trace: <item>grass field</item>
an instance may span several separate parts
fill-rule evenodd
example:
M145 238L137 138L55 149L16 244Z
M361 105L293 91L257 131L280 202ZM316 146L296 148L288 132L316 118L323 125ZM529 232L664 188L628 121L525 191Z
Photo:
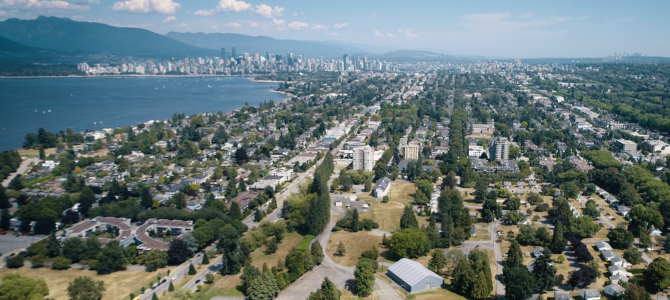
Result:
M376 201L370 201L370 213L360 213L360 218L369 218L380 224L380 230L388 231L391 232L396 230L396 226L398 226L405 206L410 205L413 201L413 195L416 189L414 183L409 182L402 180L397 180L392 182L389 194L389 203L376 203ZM428 224L425 218L416 218L422 223Z
M470 237L469 241L489 241L491 238L487 230L479 229L478 230L477 228L475 237Z
M297 247L303 240L303 236L297 233L293 232L285 235L282 242L275 253L268 255L264 254L265 246L260 247L251 253L252 264L261 270L263 265L266 262L268 266L270 268L277 265L279 259L284 260L290 250ZM243 295L237 288L241 283L240 274L225 277L221 282L216 282L222 277L217 277L215 284L208 293L205 299L209 299L214 296L243 297Z
M315 236L313 235L305 235L299 245L298 244L297 249L304 252L304 251L308 250L311 240L315 238Z
M382 245L383 236L377 236L371 235L366 231L360 231L355 233L351 232L340 231L333 233L326 249L327 254L336 262L339 264L347 266L355 266L362 252L374 246L381 252L385 250ZM334 255L340 242L344 244L346 251L345 255L342 257Z
M58 271L45 268L37 268L24 267L17 269L12 269L4 268L0 269L0 278L6 274L16 272L23 276L27 276L36 279L44 279L49 289L49 298L58 299L68 299L67 287L76 277L85 276L91 277L96 281L102 280L106 289L102 299L107 300L128 299L129 294L139 289L142 285L147 286L150 281L156 282L156 277L159 273L166 274L167 268L161 269L155 272L137 271L132 271L128 270L105 275L97 275L95 271L75 269L71 269Z
M39 155L39 150L37 149L19 149L17 150L20 156L34 157L38 157ZM45 151L45 155L48 155L56 152L57 150L57 148L48 148L43 151Z

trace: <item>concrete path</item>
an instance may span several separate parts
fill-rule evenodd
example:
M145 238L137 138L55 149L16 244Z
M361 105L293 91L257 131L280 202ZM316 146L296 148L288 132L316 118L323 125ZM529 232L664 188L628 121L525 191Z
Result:
M30 167L35 164L39 162L39 158L33 158L25 160L21 163L16 172L10 174L2 183L3 187L8 187L9 184L16 176L20 174L24 174L27 170Z

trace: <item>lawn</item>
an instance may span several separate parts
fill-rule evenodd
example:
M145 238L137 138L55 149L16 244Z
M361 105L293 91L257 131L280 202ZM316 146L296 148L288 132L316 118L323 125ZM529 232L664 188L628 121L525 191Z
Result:
M24 185L29 188L36 184L48 181L53 179L54 177L55 179L55 175L51 174L46 176L29 182Z
M474 237L470 237L469 240L470 241L487 241L491 240L491 238L487 230L479 229L477 229Z
M389 203L376 203L376 201L370 201L370 212L366 213L360 213L360 218L369 218L376 222L380 225L379 229L382 230L392 232L396 230L396 226L398 226L405 206L410 205L414 200L412 195L413 195L416 189L414 183L398 179L398 180L392 182L389 194ZM424 220L426 218L417 218L422 223L428 224L428 222Z
M299 245L298 244L297 249L304 252L304 251L308 250L311 240L315 238L315 236L313 235L305 235Z
M96 281L104 281L105 292L102 299L105 300L128 299L128 295L137 290L143 285L148 286L149 281L156 282L156 277L159 273L166 274L167 268L152 272L127 270L106 275L97 275L95 271L75 269L71 269L58 271L45 268L37 268L23 267L18 269L12 269L4 268L0 269L0 277L13 272L17 272L22 276L26 276L37 279L44 279L50 291L48 297L55 299L68 299L67 287L76 277L85 276L91 277Z
M327 254L336 262L339 264L349 266L355 266L362 252L374 246L381 252L385 250L382 244L383 237L381 236L370 235L368 231L360 231L355 233L345 231L333 232L326 249ZM345 255L342 257L334 255L340 242L344 244L346 251Z

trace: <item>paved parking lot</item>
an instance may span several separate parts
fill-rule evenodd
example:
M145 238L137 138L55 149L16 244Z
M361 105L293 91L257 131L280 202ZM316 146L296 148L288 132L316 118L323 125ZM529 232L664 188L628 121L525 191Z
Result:
M38 240L42 238L37 236L22 236L16 237L13 235L8 234L4 235L0 235L0 253L4 254L8 253L17 249L26 249L29 245Z

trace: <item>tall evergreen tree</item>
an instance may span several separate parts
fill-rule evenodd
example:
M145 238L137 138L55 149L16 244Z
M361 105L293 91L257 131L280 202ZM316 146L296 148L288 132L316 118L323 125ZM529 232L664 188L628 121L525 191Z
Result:
M320 265L324 258L323 248L322 248L320 244L316 239L314 243L312 243L311 249L310 251L316 265Z
M402 229L410 228L419 229L418 222L411 206L407 205L404 209L402 217L401 215L400 224L400 228Z
M504 265L505 267L512 268L523 267L523 253L518 242L515 240L513 240L511 245L507 253L507 257L505 258Z
M564 237L564 228L562 222L558 221L555 227L555 228L551 243L550 242L549 248L554 254L558 254L563 253L567 245L567 241Z
M550 249L544 248L542 254L536 259L534 267L532 273L536 279L536 283L540 288L541 292L544 293L544 291L551 290L555 285L556 268L553 265Z
M206 251L203 251L203 256L201 264L206 265L208 265L210 262Z
M358 232L359 230L359 216L357 208L354 208L353 210L351 224L350 230L353 232Z
M242 220L243 218L243 216L240 208L238 203L234 201L231 204L230 211L230 215L231 219L236 220Z

